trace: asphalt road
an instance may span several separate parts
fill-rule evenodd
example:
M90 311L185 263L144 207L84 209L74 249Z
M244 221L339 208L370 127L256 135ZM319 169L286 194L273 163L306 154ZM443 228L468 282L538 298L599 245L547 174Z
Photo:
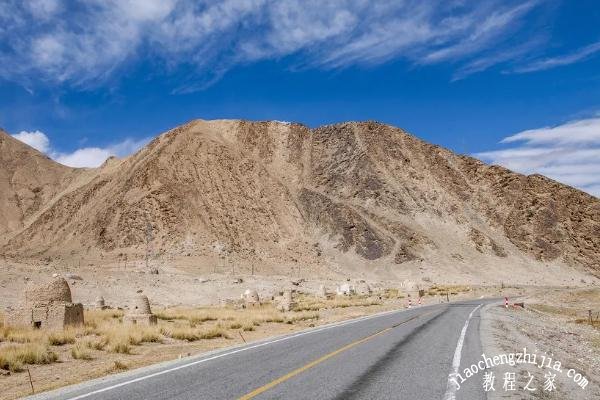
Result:
M479 334L480 305L490 301L474 301L416 307L408 310L400 310L322 327L176 361L157 365L77 385L31 397L37 399L125 399L129 400L156 399L341 399L486 399L479 377L468 379L457 392L455 384L449 384L449 374L480 359L482 353Z

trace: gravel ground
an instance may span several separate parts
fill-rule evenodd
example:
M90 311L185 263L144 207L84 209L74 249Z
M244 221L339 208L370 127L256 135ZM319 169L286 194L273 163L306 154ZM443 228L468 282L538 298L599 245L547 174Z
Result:
M600 293L597 289L579 290L562 289L542 292L519 300L525 302L525 308L493 305L487 306L482 314L481 330L484 352L489 356L522 351L525 347L528 353L536 353L538 365L542 356L553 359L552 364L560 360L562 373L530 364L521 364L514 367L502 366L492 368L496 377L495 391L488 392L488 399L600 399L600 324L593 329L589 324L577 323L587 313L586 309L594 309L600 311ZM569 369L573 369L585 376L589 382L585 389L578 386L568 374ZM505 373L515 372L516 384L516 391L505 391L503 387ZM544 390L547 372L556 373L556 390L550 391ZM523 391L524 386L529 382L529 374L535 375L530 387L538 389L535 391ZM472 378L480 380L483 385L483 375Z

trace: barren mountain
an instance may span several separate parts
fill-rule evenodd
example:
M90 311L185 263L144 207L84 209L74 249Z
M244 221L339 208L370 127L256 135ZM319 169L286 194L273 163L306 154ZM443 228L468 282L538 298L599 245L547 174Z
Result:
M524 176L424 142L398 128L372 122L329 125L313 129L297 124L229 120L207 121L197 120L162 134L137 153L122 160L111 159L95 170L74 170L60 165L0 132L0 233L5 241L1 252L10 256L63 256L97 251L106 254L143 254L148 238L153 252L213 262L226 257L240 263L260 263L274 267L295 264L349 271L362 268L392 276L404 268L458 272L467 275L494 271L498 266L559 265L583 269L600 274L600 199L538 175Z
M18 232L30 220L63 189L67 186L77 172L53 161L43 154L10 136L0 129L0 240L3 236Z

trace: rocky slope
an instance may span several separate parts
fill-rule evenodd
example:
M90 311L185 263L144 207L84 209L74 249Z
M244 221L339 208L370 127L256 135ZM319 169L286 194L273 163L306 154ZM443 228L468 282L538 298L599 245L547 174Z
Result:
M65 188L77 173L72 169L59 164L51 160L45 155L15 139L0 129L0 238L5 237L18 231L24 227L26 222L34 218L38 212Z
M275 266L293 263L339 269L365 268L391 275L404 268L456 271L466 275L494 269L499 265L569 265L600 273L600 199L537 175L525 176L466 157L424 142L397 128L373 122L336 124L313 129L297 124L229 120L215 121L196 120L161 135L137 153L123 160L110 160L97 170L81 171L61 166L0 132L0 185L3 203L0 230L4 243L1 251L8 255L59 256L100 250L103 254L143 253L148 237L154 252L208 260L233 259L237 262L259 262Z

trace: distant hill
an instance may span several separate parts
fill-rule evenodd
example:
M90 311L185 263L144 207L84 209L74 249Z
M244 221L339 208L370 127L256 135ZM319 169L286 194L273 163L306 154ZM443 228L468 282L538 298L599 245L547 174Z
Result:
M374 122L350 122L311 129L299 124L229 120L206 121L196 120L160 135L137 153L121 160L112 159L97 169L72 169L58 164L0 131L0 240L2 252L10 256L57 256L93 250L114 254L143 249L150 226L153 250L167 254L204 258L232 257L240 262L261 262L275 267L291 262L333 268L358 268L362 265L392 276L395 269L433 267L443 271L477 274L479 270L549 262L580 267L600 274L600 199L538 175L524 176L424 142L400 129Z

